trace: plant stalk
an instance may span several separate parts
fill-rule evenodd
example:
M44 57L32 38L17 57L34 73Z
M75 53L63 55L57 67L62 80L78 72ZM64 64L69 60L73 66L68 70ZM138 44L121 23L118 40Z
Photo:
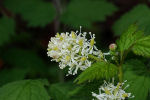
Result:
M99 58L92 55L88 55L88 57L95 60L96 61L101 61L103 60Z
M118 78L119 76L119 82L122 83L123 81L123 75L122 66L121 65L118 67L119 71Z
M60 28L60 20L59 15L60 17L62 9L61 6L61 0L53 0L54 5L56 9L56 16L54 22L54 29L56 34L59 30ZM59 76L59 81L62 82L66 81L64 79L64 74L62 70L59 71L59 75L58 78Z
M119 82L122 83L123 81L123 70L122 65L124 61L124 53L122 52L120 56L120 63L118 67L119 75L118 73Z

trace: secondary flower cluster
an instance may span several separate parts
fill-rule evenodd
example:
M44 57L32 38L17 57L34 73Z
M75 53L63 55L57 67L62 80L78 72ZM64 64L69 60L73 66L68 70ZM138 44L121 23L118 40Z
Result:
M93 93L92 91L92 97L93 95L96 99L101 100L125 100L127 98L132 98L135 96L131 96L131 93L126 93L125 90L129 85L127 85L124 89L122 88L125 82L121 83L118 83L116 87L114 84L114 82L112 83L107 83L105 80L104 83L99 89L99 94Z
M52 57L53 58L52 61L60 62L59 63L59 67L62 69L68 66L69 66L69 70L68 73L73 75L77 74L78 69L83 70L91 66L92 61L90 60L89 59L89 55L93 55L97 57L100 57L101 51L97 49L98 48L94 45L95 43L95 35L90 33L89 32L91 39L87 40L86 38L87 32L83 32L83 33L76 31L78 32L73 32L73 30L70 34L69 32L59 34L58 32L54 38L53 36L49 42L48 47L48 53L47 51L48 56Z

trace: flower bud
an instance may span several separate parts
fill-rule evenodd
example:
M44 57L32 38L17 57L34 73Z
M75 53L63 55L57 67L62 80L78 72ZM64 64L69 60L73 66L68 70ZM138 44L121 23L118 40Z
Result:
M114 43L113 43L109 45L109 49L112 51L115 51L117 47L118 46Z

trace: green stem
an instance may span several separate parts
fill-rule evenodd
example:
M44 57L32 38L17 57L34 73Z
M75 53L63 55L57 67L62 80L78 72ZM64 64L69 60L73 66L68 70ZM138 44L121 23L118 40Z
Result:
M118 73L119 82L122 83L123 81L123 70L122 65L124 61L124 52L121 52L120 59L120 65L119 63L118 67L119 75Z
M96 61L101 61L103 60L99 58L92 55L88 55L88 57L95 60Z
M121 64L118 68L119 72L118 76L119 78L119 82L122 83L123 81L123 73Z

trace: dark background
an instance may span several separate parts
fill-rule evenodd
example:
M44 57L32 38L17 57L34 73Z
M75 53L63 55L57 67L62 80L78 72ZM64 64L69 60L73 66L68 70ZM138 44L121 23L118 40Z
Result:
M64 77L68 70L60 70L57 63L51 62L51 58L47 57L47 48L48 42L51 37L55 36L55 33L58 32L74 31L79 30L79 27L82 26L82 31L90 31L96 35L97 46L101 49L107 52L109 44L115 42L118 38L127 28L131 24L136 23L144 30L146 34L150 34L150 7L149 9L150 1L148 0L0 0L0 86L13 81L25 79L37 79L41 78L48 79L51 84L61 82L72 80L74 76Z

